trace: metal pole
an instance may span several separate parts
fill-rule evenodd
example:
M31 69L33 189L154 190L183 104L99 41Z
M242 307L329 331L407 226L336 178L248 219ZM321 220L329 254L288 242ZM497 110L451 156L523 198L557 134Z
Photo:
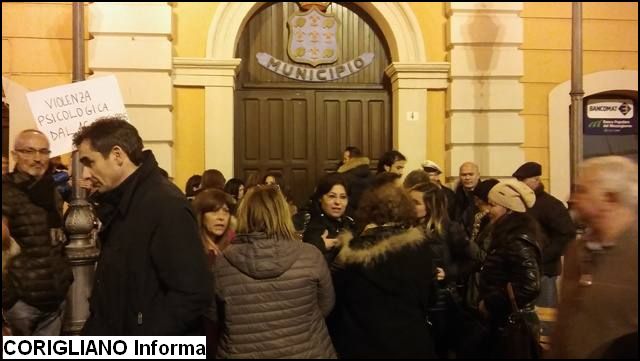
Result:
M95 218L90 205L86 198L85 190L79 186L83 172L83 168L76 150L72 156L72 199L65 215L65 229L69 238L69 242L66 247L66 252L72 267L74 281L68 293L65 318L63 326L63 334L69 334L74 335L79 334L89 314L89 307L88 300L91 294L95 269L95 263L99 254L93 236ZM84 33L83 2L73 2L73 82L84 80Z
M85 80L84 71L85 66L84 55L84 11L83 2L73 2L72 6L73 10L72 27L73 25L73 37L72 41L73 49L73 74L72 81L75 82Z
M583 99L584 93L583 89L582 52L582 2L572 2L572 75L570 96L571 100L570 126L571 130L571 183L573 189L577 177L578 167L583 158Z

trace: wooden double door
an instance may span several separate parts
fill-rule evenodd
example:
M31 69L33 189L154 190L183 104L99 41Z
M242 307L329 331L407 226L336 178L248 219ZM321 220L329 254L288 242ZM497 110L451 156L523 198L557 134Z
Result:
M391 147L391 115L389 93L385 90L322 90L261 89L257 90L240 90L236 92L235 137L235 175L246 180L254 173L264 174L269 171L277 171L282 173L289 189L290 194L297 205L304 204L313 191L318 179L323 175L335 171L342 158L343 150L348 146L357 146L372 160L371 169L376 167L378 158Z

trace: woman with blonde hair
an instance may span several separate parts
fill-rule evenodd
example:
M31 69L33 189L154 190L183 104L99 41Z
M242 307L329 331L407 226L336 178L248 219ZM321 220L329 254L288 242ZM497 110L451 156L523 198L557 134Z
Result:
M216 262L214 273L215 294L223 328L217 354L218 358L335 358L335 352L324 321L334 305L334 292L328 267L321 252L315 247L298 239L294 230L288 206L279 188L275 186L258 186L250 189L240 204L237 213L238 221L237 236Z

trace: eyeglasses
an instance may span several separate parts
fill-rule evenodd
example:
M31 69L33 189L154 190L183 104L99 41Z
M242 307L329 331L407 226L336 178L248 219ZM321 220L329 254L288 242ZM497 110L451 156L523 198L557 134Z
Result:
M28 148L26 149L15 149L15 151L29 157L35 156L36 154L37 153L43 156L47 157L51 154L51 150L47 149L38 149Z

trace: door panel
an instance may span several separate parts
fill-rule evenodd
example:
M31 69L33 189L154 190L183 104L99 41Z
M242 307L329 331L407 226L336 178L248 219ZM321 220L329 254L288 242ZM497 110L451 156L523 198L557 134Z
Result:
M391 148L390 111L389 95L384 91L358 91L270 90L253 90L249 91L237 91L236 106L236 174L246 180L251 175L257 173L263 174L269 171L281 171L293 199L299 205L304 204L313 191L318 179L324 174L334 172L342 158L343 150L348 146L357 146L372 160L371 169L375 169L378 157Z
M302 204L313 189L315 178L315 115L313 91L292 91L254 90L254 91L236 91L236 113L235 132L236 144L235 173L246 180L252 174L258 173L262 175L270 171L278 171L282 173L285 181L285 189L297 204Z
M342 159L343 150L348 146L355 146L361 149L364 154L372 160L371 169L375 169L379 157L386 151L391 149L391 126L389 97L386 91L360 91L356 92L342 91L317 91L316 96L316 119L317 129L316 134L318 143L324 146L318 147L317 157L317 176L337 170L337 165Z

